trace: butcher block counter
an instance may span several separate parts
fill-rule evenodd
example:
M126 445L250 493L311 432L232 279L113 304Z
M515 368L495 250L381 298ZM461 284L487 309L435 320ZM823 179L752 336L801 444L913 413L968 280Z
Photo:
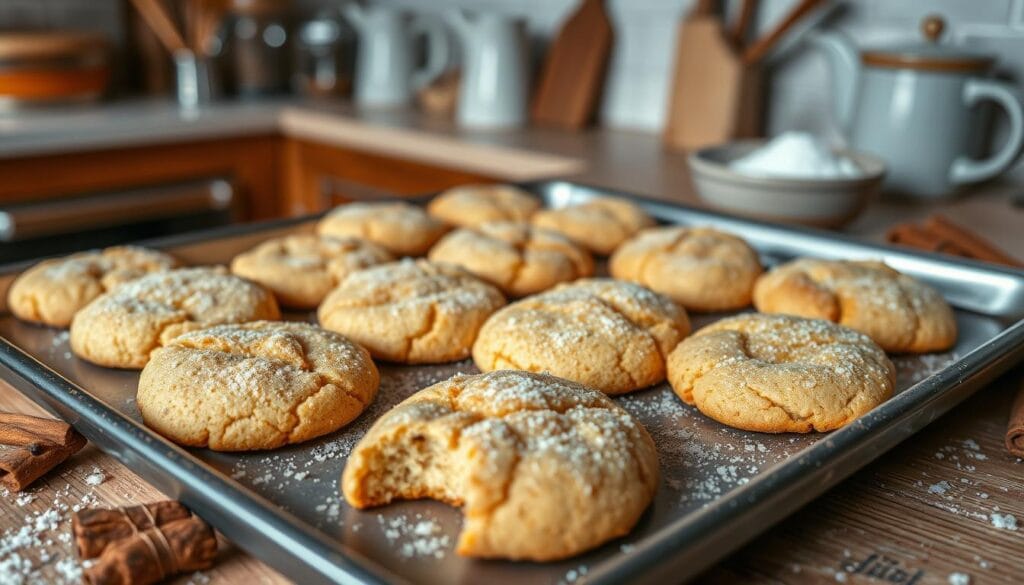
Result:
M700 578L701 583L1017 583L1024 580L1024 461L1006 453L1003 440L1010 404L1023 376L1017 368L788 519L770 529ZM698 205L687 174L684 155L664 151L658 137L646 133L601 129L575 134L535 129L495 132L461 132L449 122L402 111L357 112L350 105L285 102L222 105L185 115L171 104L147 102L0 119L0 163L50 156L74 156L95 151L268 135L369 151L378 154L510 181L559 176L603 187ZM70 522L60 503L96 506L148 502L166 497L112 458L90 445L23 494L4 494L0 501L0 531L7 540L43 515L51 521L39 538L50 559L74 555L72 543L60 537ZM984 187L966 197L930 206L886 200L875 204L847 230L852 234L877 241L890 225L939 211L980 233L1019 258L1024 257L1024 210L1018 185L1002 184ZM179 579L179 583L288 583L288 579L224 542L220 560L213 570ZM0 380L0 410L41 414L41 409ZM40 561L45 566L34 574L43 582L73 582L73 565ZM566 581L585 580L584 573L566 575Z

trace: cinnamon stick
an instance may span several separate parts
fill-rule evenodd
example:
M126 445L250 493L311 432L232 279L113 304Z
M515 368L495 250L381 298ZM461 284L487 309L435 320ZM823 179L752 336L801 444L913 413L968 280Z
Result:
M191 516L138 532L127 538L111 543L83 573L84 581L92 585L151 585L179 573L203 570L212 566L217 549L216 537L211 527L198 517Z
M86 445L86 440L69 425L62 421L12 413L0 413L0 483L10 491L21 491Z
M943 253L967 257L969 255L966 250L940 236L911 223L898 224L889 230L887 234L887 241L923 250Z
M140 531L163 526L172 522L190 517L191 513L185 506L176 501L161 501L148 504L117 509L87 509L79 511L72 516L72 533L80 559L90 559L100 555L115 542L131 537Z
M1024 458L1024 381L1022 381L1016 397L1011 408L1009 420L1005 440L1006 446L1010 454Z
M950 221L945 217L939 214L932 214L925 220L924 227L929 231L944 238L962 248L972 257L979 260L1018 267L1024 266L1020 261L1004 252L991 243L974 233Z

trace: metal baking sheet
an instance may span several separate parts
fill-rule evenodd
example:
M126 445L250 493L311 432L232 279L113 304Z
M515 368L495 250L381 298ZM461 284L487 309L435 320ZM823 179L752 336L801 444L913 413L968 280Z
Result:
M570 560L545 564L472 560L459 557L452 551L460 524L459 510L431 501L404 502L368 511L352 510L339 494L338 481L348 452L378 416L415 391L457 373L476 372L470 361L438 366L382 366L382 387L373 405L349 427L318 440L272 451L236 454L179 448L143 427L134 400L138 373L100 368L72 357L64 332L19 322L5 311L0 317L0 373L38 402L51 408L169 495L181 499L247 551L299 582L539 583L582 582L604 583L677 581L691 577L953 407L1024 356L1024 273L856 242L824 232L781 227L638 198L651 214L666 223L717 225L747 238L769 265L800 254L837 258L879 258L938 287L956 307L960 334L955 349L941 354L893 357L898 369L898 395L847 427L828 434L757 434L726 428L680 402L666 383L615 399L649 429L659 450L662 478L654 503L630 535ZM311 218L213 231L153 242L193 263L227 262L231 256L272 235L311 228ZM564 206L608 192L558 180L525 185L551 206ZM695 315L695 326L704 325L723 315ZM0 271L8 282L17 268ZM293 319L313 319L312 314L291 314Z

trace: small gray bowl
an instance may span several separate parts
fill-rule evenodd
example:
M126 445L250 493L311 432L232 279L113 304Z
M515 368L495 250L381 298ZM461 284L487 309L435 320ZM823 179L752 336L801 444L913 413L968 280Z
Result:
M736 214L765 220L837 229L853 220L878 193L886 171L884 163L876 157L852 151L838 151L853 160L865 173L864 177L835 179L813 179L758 177L738 173L729 167L729 162L744 156L764 144L765 140L744 140L698 150L689 155L688 162L691 176L700 198L714 208Z

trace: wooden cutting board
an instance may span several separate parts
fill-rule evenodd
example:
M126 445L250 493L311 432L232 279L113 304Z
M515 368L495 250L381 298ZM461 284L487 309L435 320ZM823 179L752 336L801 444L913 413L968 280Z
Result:
M663 137L665 144L671 148L694 149L721 143L737 138L756 136L760 123L760 75L758 66L746 66L726 38L720 18L715 16L715 0L699 0L692 12L681 22L676 50L674 76Z
M604 76L614 39L612 27L604 6L604 0L584 0L576 12L565 22L549 48L542 70L539 84L531 107L531 120L537 124L576 130L584 127L592 120L603 85Z

